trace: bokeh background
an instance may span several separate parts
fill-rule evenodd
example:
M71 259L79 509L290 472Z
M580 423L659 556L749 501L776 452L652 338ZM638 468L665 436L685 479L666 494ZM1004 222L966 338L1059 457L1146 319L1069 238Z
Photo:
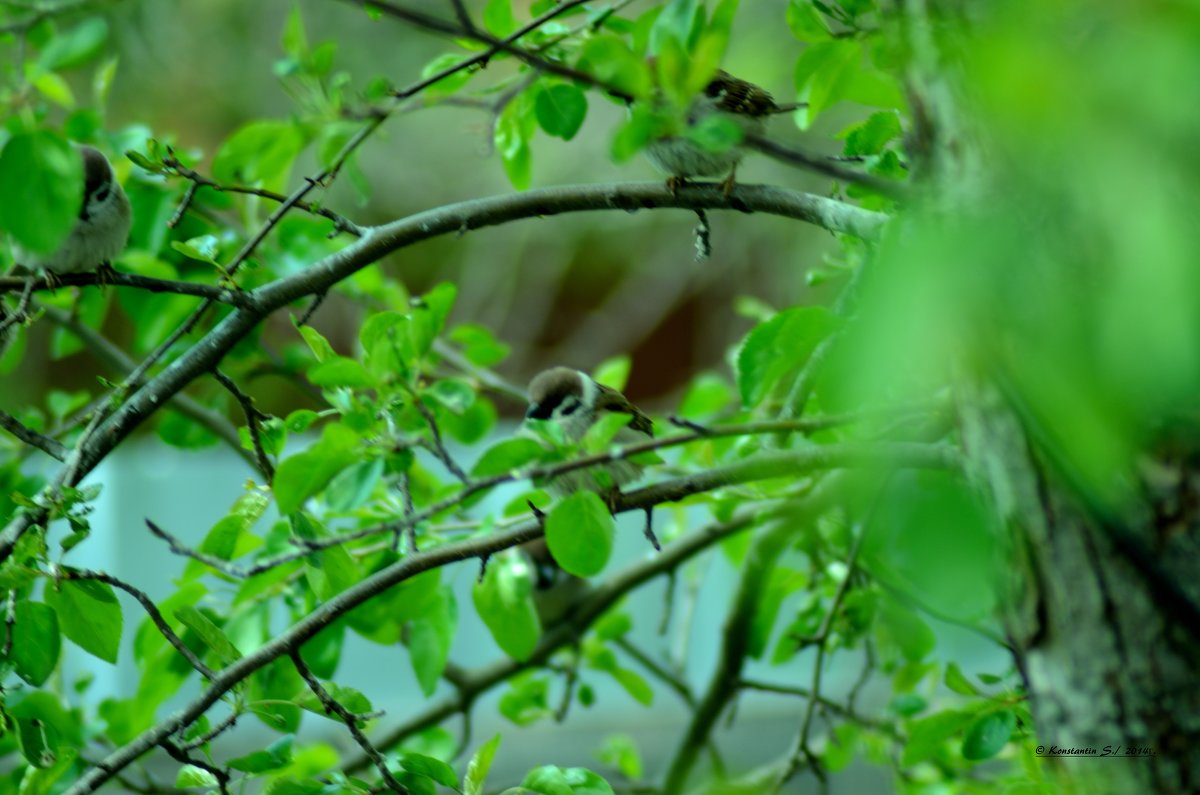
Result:
M810 289L809 274L823 270L835 244L830 234L786 219L729 212L712 214L712 258L697 262L693 234L698 219L687 211L591 213L522 222L433 240L391 255L378 267L416 294L445 279L457 283L460 295L451 321L484 323L514 349L500 371L519 385L545 366L562 363L587 369L616 354L633 355L629 397L658 410L669 410L687 379L706 368L727 371L725 355L752 324L740 296L779 306L828 300L839 280ZM283 56L279 41L293 0L164 2L115 2L107 13L120 61L106 124L133 148L149 135L204 155L198 167L204 173L222 142L245 121L263 117L289 118L298 108L273 67ZM361 173L370 187L366 197L345 174L322 201L362 225L380 223L445 204L513 191L492 148L492 115L479 108L439 105L397 115L360 151ZM311 42L337 41L335 65L360 92L377 78L402 86L418 78L428 61L457 49L452 42L387 19L371 22L359 9L331 0L300 1ZM662 178L642 157L617 165L609 157L610 137L626 114L624 108L589 94L589 116L578 136L567 142L538 133L532 175L534 187ZM793 101L791 73L799 45L781 22L786 2L744 4L725 67L769 89L780 103ZM88 388L94 368L82 353L41 367L27 362L12 385L27 398L48 388ZM848 105L821 117L813 131L801 134L787 114L772 120L772 137L832 153L841 148L829 137L866 113ZM752 155L739 170L739 180L827 192L829 181ZM353 348L359 312L335 297L324 306L313 322L342 351ZM268 378L254 385L256 397L272 412L283 413L304 396ZM512 63L499 60L473 80L483 86L512 71ZM119 341L130 336L118 312L105 330ZM320 169L309 155L294 169L293 182ZM147 181L146 174L126 162L127 182ZM46 345L44 328L35 330L32 346ZM633 16L651 4L634 2L624 13Z

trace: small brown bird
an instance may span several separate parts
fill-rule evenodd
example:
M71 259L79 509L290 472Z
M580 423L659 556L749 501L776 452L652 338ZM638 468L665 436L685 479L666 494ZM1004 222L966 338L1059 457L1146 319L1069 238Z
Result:
M13 244L14 263L22 270L35 276L43 270L47 279L53 285L55 275L111 268L111 261L125 248L132 222L131 205L104 154L94 147L84 145L77 147L83 162L84 181L82 202L76 222L67 236L54 251L47 253L32 252ZM9 314L0 302L0 358L14 338L17 324L23 319L16 313Z
M93 270L111 265L111 261L121 253L127 241L132 221L131 204L116 178L109 160L97 149L87 145L78 147L84 170L83 198L77 221L67 236L54 251L47 253L35 253L14 245L14 261L29 271L45 270L49 274L66 274Z
M745 135L761 135L765 130L767 117L788 110L776 103L770 93L763 88L719 70L706 86L704 92L693 101L688 111L687 120L690 126L715 113L736 123ZM725 193L730 193L735 183L736 169L745 153L743 147L736 145L723 151L710 151L685 136L674 135L651 141L645 148L646 155L657 168L671 175L666 182L673 192L693 177L712 177L727 175L721 184Z
M532 379L528 389L529 405L525 415L527 419L557 421L570 441L580 441L597 420L614 412L632 415L631 423L616 434L615 441L622 443L644 441L653 437L653 421L633 405L618 391L598 383L584 372L565 367L556 367L540 373ZM569 603L586 591L583 581L564 572L556 565L543 537L521 546L535 567L537 590L535 603L543 617L543 626L548 625L551 614L557 617L564 608L563 594L570 594ZM580 490L590 490L601 494L611 501L621 486L640 478L643 466L625 459L598 466L564 473L547 482L547 489L559 496L565 496ZM593 474L598 469L608 473L612 485L602 486Z
M564 367L555 367L538 374L531 382L528 390L529 405L525 415L527 419L553 420L559 423L568 439L577 443L595 422L607 415L615 412L633 415L630 424L617 433L615 440L620 443L643 441L653 437L653 422L615 389L599 384L584 372ZM551 491L562 496L581 490L609 491L599 485L591 470L576 470L559 475L547 484ZM631 461L619 460L592 469L604 469L612 479L614 489L639 478L644 467Z

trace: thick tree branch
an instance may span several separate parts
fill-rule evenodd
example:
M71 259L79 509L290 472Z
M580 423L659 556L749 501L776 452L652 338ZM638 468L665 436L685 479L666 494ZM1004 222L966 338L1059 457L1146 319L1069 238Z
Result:
M40 309L51 321L75 334L94 355L113 372L123 377L132 372L138 364L122 350L101 334L68 312L56 307L44 306ZM223 414L207 407L185 394L179 393L170 398L171 407L193 420L220 439L252 467L257 466L253 455L242 446L240 437L235 427Z
M303 271L248 293L251 304L234 310L195 345L134 394L103 423L99 433L90 434L63 485L74 485L145 419L196 378L216 367L226 353L272 312L304 296L318 294L389 253L433 237L510 222L518 219L589 210L631 210L669 207L684 209L735 209L745 212L762 212L806 221L837 231L871 239L878 235L888 216L822 197L774 187L738 185L728 196L716 185L696 185L673 193L662 184L654 183L561 187L469 201L430 210L374 229L346 248L320 260ZM22 512L0 534L0 561L6 560L23 531L43 518L38 511ZM287 205L282 205L272 217L281 216ZM298 202L302 191L292 194Z
M251 654L217 672L202 695L110 755L95 769L87 773L67 792L72 795L91 792L137 758L204 713L230 689L273 660L293 652L336 619L371 598L416 575L461 560L486 557L542 536L543 526L533 520L506 532L449 544L405 557L335 596ZM637 509L718 486L785 474L796 475L813 468L864 465L884 465L901 461L903 465L940 468L956 465L957 455L950 447L899 444L866 446L846 445L771 454L705 473L638 490L622 497L616 505L618 511ZM661 555L600 587L566 621L547 634L538 648L546 651L541 657L537 651L524 665L537 663L578 631L572 627L587 626L628 589L667 569L654 566L672 560L672 550L688 549L700 542L693 552L711 542L709 530L667 547ZM505 667L487 669L487 687L513 673ZM760 512L745 519L743 527L764 517ZM548 639L559 639L557 643L547 647Z

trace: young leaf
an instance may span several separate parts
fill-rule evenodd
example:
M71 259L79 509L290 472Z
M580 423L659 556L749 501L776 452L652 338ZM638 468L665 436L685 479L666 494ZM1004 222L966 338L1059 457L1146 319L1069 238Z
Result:
M567 572L580 577L589 577L598 574L607 563L612 551L614 532L613 518L598 495L589 491L580 491L566 498L556 506L546 519L546 539L555 561Z
M775 388L781 378L804 363L817 345L837 327L839 321L827 308L816 306L790 308L753 328L739 348L737 353L738 385L743 404L747 409L756 406Z
M471 472L472 477L483 478L504 474L539 460L547 451L543 446L533 439L518 437L502 441L487 450L473 468Z
M471 758L464 781L463 795L482 795L485 781L496 752L501 741L501 736L498 732L494 737L482 745Z
M276 501L281 514L286 515L299 509L305 500L322 490L336 474L355 460L359 436L345 426L336 423L325 426L321 440L309 449L285 459L278 467L273 486Z
M457 775L451 767L440 759L415 753L406 753L401 756L400 763L403 768L417 775L426 777L446 787L454 789L459 789L459 781Z
M47 604L55 610L63 635L93 655L114 664L117 660L123 621L121 608L112 589L108 584L89 580L63 580L56 587L47 587L44 597Z
M547 86L543 86L536 96L534 107L538 123L547 134L568 141L574 137L582 125L587 113L587 100L582 90L576 85L569 83L560 83Z
M540 625L532 599L532 585L529 567L522 558L511 556L491 560L483 581L475 584L472 595L477 612L501 649L513 659L525 661L533 651L540 635Z
M15 622L12 627L11 661L18 676L35 687L39 687L45 683L56 666L61 651L61 636L56 611L47 604L21 600L15 606Z
M442 586L438 589L436 598L420 617L410 623L409 648L413 669L423 693L427 697L432 695L445 668L457 625L457 602L450 587Z
M980 717L967 729L962 748L963 757L969 760L978 761L989 759L997 755L1007 743L1016 727L1016 718L1012 711L1006 709Z
M46 131L18 134L9 139L0 155L0 224L22 245L35 252L49 253L59 245L75 225L82 202L84 178L82 160L78 152L59 136Z

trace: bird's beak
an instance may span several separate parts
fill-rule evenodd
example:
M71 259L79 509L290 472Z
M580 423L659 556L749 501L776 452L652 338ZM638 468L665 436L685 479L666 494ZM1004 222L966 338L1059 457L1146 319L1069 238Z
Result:
M526 419L530 419L545 420L550 418L551 413L544 408L541 404L531 404L527 409L525 416Z

